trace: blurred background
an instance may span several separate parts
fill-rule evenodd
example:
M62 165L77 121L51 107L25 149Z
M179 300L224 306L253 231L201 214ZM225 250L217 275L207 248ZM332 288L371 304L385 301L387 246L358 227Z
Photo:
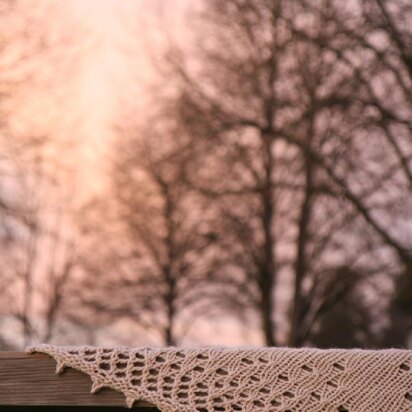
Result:
M0 0L0 350L19 349L35 343L122 345L273 345L332 347L412 347L412 2L406 0L157 0Z

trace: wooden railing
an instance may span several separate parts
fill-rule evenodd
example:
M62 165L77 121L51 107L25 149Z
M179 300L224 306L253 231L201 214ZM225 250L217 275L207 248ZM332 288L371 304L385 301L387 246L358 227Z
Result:
M125 398L122 393L106 388L104 388L95 394L90 394L91 384L90 377L76 370L69 368L60 375L55 374L56 362L45 354L28 354L21 352L0 352L0 411L11 410L18 410L13 408L5 409L5 407L50 406L60 407L64 406L79 407L93 407L104 406L107 412L121 408L126 407ZM158 410L151 405L144 401L135 403L133 411L151 412Z

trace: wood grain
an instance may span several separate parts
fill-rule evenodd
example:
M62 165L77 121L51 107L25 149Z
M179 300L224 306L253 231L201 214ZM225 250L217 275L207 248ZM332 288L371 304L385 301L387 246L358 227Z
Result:
M39 405L70 406L126 406L124 394L113 390L104 388L96 394L90 394L91 384L90 377L76 370L69 368L60 375L55 374L56 362L45 354L28 354L21 352L0 352L0 405L17 406ZM142 401L134 403L137 408L154 408L151 404Z

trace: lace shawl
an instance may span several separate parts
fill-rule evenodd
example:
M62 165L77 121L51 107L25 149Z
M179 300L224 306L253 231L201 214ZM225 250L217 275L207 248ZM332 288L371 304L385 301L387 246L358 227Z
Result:
M51 356L57 361L57 370L60 374L66 366L76 369L91 376L93 393L104 387L120 391L125 395L128 406L132 407L135 400L144 400L151 403L164 412L324 412L397 412L412 411L412 351L391 349L379 351L365 350L334 350L275 348L169 348L164 349L108 347L62 347L42 345L28 349L29 352L41 352Z

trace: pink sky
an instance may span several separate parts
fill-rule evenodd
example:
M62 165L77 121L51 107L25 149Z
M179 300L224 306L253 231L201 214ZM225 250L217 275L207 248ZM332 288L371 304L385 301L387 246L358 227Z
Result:
M79 149L82 154L81 168L91 184L99 186L102 175L99 169L106 153L107 145L121 107L132 101L138 117L144 112L146 97L145 86L151 78L151 70L145 50L152 47L153 40L159 36L156 27L158 23L155 13L161 11L162 18L167 22L168 27L176 26L186 0L151 1L145 0L49 0L56 13L57 18L73 35L73 44L66 43L61 46L67 50L69 71L62 74L64 82L58 81L58 94L64 96L62 105L57 105L57 117L60 125L64 115L64 133L69 133L73 139L81 142ZM73 46L80 49L79 55L72 59L71 55ZM51 121L43 118L49 128ZM49 99L44 94L40 99ZM76 129L75 138L71 130Z

